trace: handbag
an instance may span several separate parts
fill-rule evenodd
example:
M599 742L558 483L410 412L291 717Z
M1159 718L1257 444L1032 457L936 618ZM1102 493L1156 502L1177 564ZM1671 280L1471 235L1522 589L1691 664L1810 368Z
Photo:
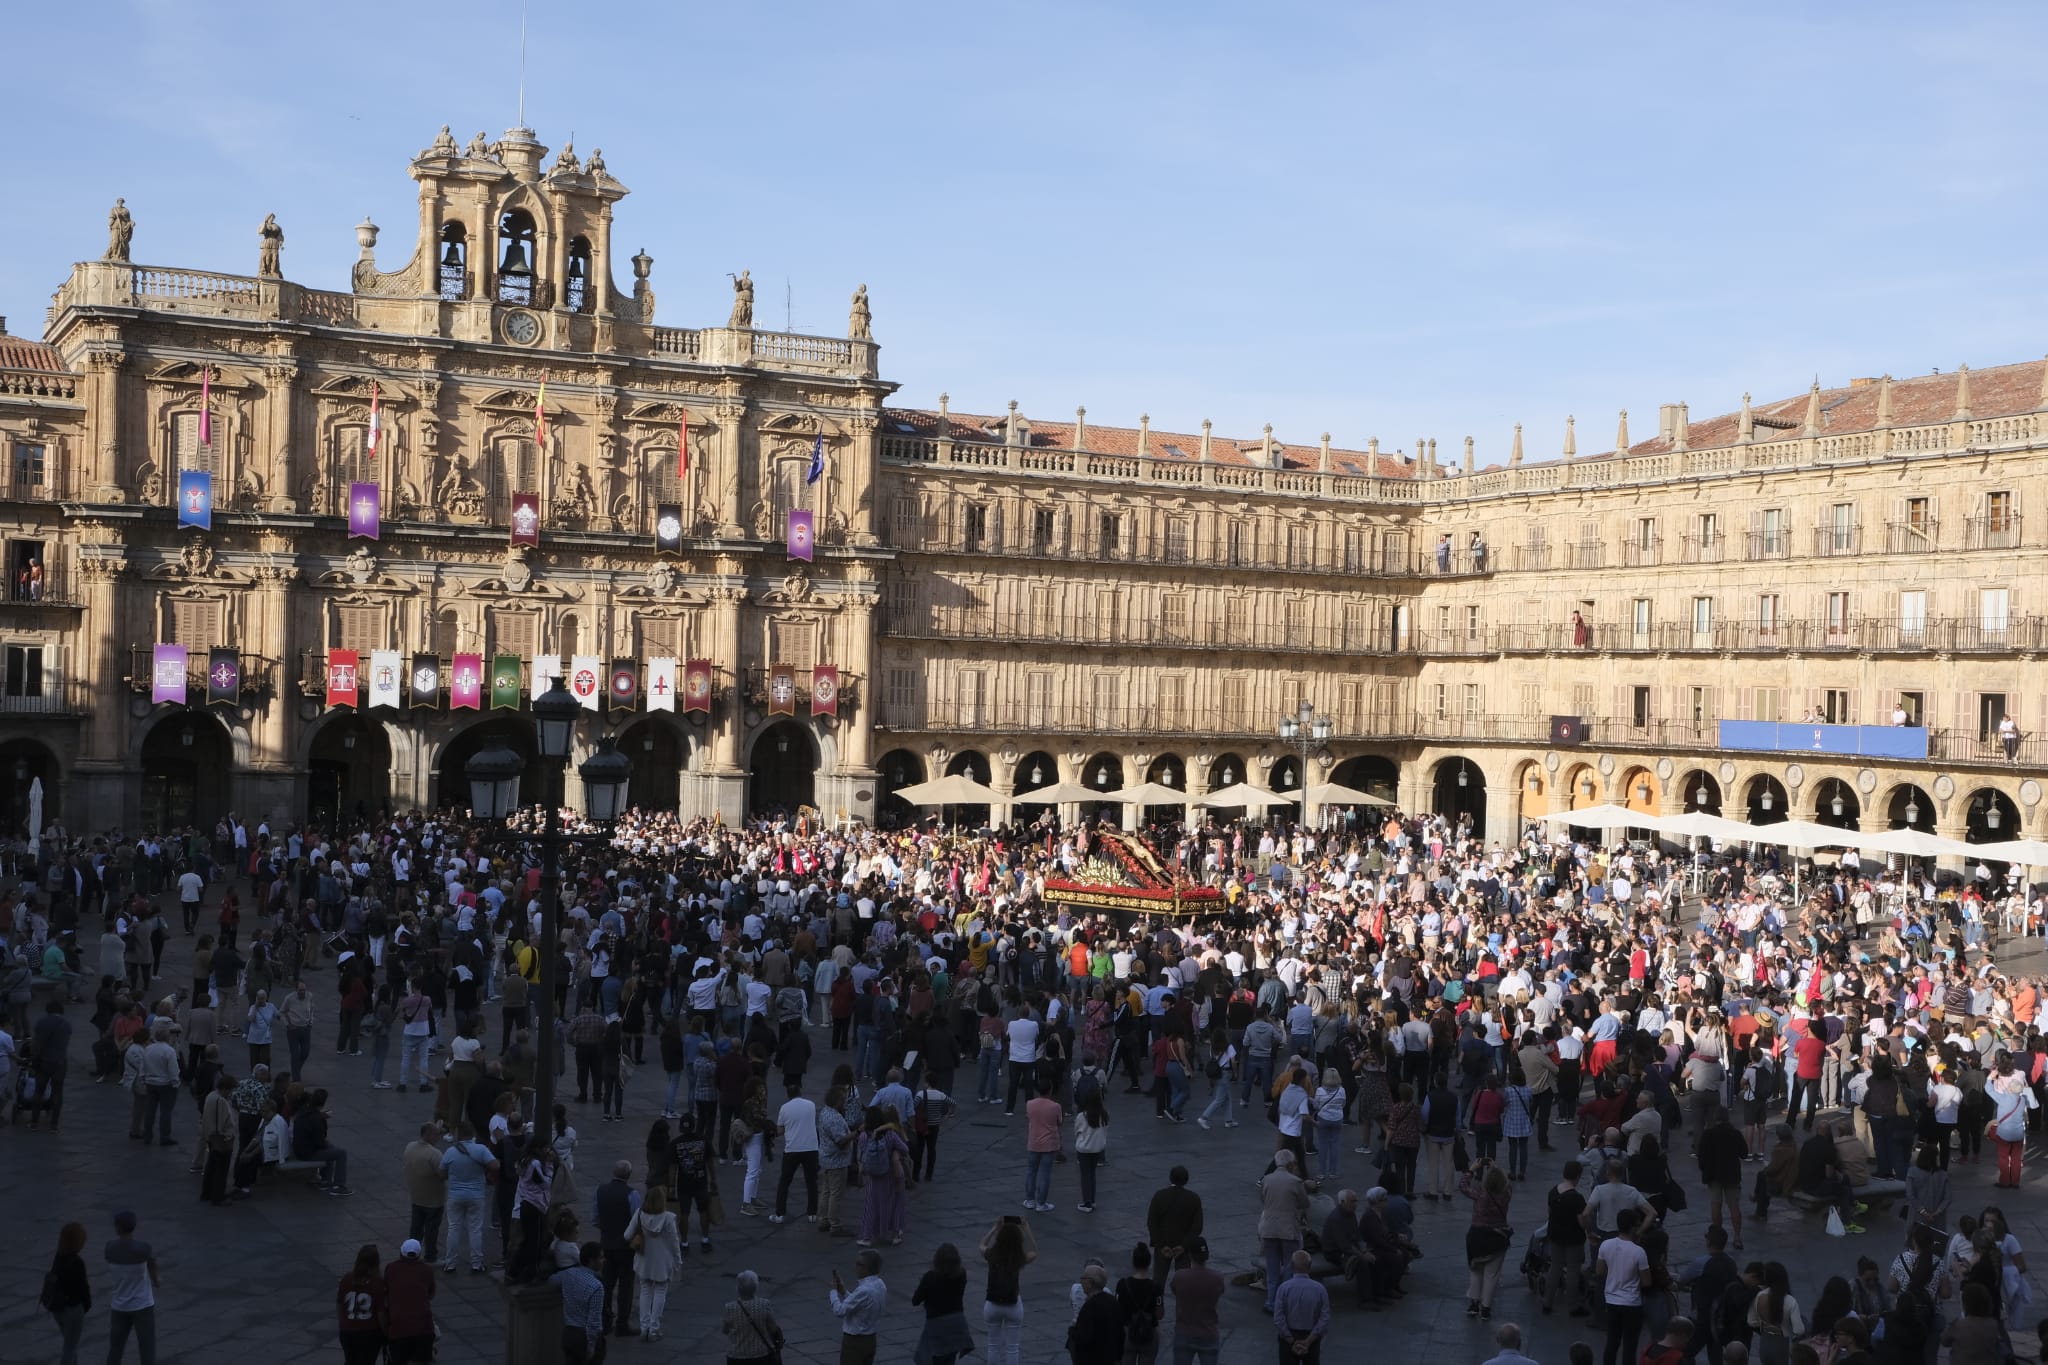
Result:
M645 1252L646 1243L645 1231L639 1215L636 1213L633 1231L628 1241L629 1249L637 1254Z
M783 1357L784 1337L778 1326L772 1333L764 1332L751 1311L742 1303L741 1311L755 1335L771 1348L767 1359L774 1365L782 1365Z

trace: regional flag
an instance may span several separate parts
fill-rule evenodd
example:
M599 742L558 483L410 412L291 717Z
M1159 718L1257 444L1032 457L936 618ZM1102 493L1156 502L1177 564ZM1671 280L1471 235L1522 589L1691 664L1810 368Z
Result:
M356 650L329 649L326 685L327 702L330 707L343 706L357 707L360 701L359 682L360 655Z
M368 457L374 459L378 451L382 428L381 424L380 393L377 381L373 380L369 414L369 422L365 440L365 450Z
M239 700L241 673L238 650L232 648L216 647L210 650L207 677L207 704L235 704Z
M438 708L440 698L441 672L437 654L417 653L413 657L409 680L410 707L415 708Z
M212 447L212 428L210 404L210 382L211 364L202 364L202 388L199 418L199 437L202 447Z
M661 553L679 553L681 549L682 529L680 504L664 503L658 505L655 525L657 551Z
M547 421L545 405L545 392L546 382L544 378L537 392L534 413L534 439L538 454L543 457L545 453Z
M786 538L787 556L790 560L813 561L813 515L809 510L794 509L790 511Z
M538 494L530 492L514 492L512 498L510 544L537 546L541 521Z
M713 681L711 663L706 659L689 660L685 666L683 690L685 712L710 712Z
M688 477L689 468L688 417L687 406L681 408L679 427L678 478Z
M367 708L387 707L396 710L402 706L405 689L404 659L398 650L373 650L370 655L368 674Z
M178 477L178 525L200 529L210 529L213 506L212 473L206 470L182 470Z
M479 653L457 653L452 659L450 681L450 709L481 709L483 659Z
M824 472L823 436L821 431L815 437L811 461L806 474L806 485L814 485L818 483Z
M596 711L599 707L602 690L603 665L597 656L572 655L568 680L569 690L586 709Z
M379 539L381 506L381 487L375 481L358 481L350 483L347 522L347 538Z
M674 712L675 706L677 661L672 657L662 656L648 659L648 710Z
M786 665L774 665L770 671L768 715L795 715L796 688L793 667Z
M172 644L158 644L153 647L151 681L151 697L153 703L185 704L187 697L187 646Z
M827 666L814 667L811 683L810 709L811 715L829 714L834 716L838 714L839 681L837 667Z
M609 709L614 712L636 710L639 696L639 679L637 665L630 659L615 659L611 666L609 677Z
M491 677L491 709L518 709L520 705L521 661L517 655L501 654L493 658Z

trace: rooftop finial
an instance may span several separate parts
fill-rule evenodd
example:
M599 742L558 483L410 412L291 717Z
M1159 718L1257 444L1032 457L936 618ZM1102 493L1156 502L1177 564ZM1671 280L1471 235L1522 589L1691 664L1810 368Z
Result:
M1475 461L1474 438L1469 435L1464 438L1463 467L1464 474L1469 477L1475 472Z
M1750 393L1744 392L1742 402L1742 406L1738 421L1737 441L1743 443L1750 443L1754 438L1754 424Z
M1672 441L1673 450L1683 451L1689 448L1689 409L1686 403L1680 402Z
M1626 409L1621 409L1619 415L1616 443L1616 455L1626 456L1630 447L1628 427L1628 414Z
M1821 435L1821 390L1817 374L1810 389L1804 426L1801 435L1810 437Z
M1965 364L1958 368L1958 383L1956 405L1954 420L1967 421L1972 418L1972 409L1970 391L1969 367Z
M1893 377L1886 373L1879 381L1878 406L1876 426L1881 429L1890 428L1894 423L1893 398Z
M1523 426L1519 422L1514 425L1514 430L1509 461L1510 466L1520 465L1523 461L1524 456L1523 437Z
M1567 420L1567 427L1564 440L1563 451L1564 458L1568 463L1576 454L1575 431L1575 417L1568 415Z

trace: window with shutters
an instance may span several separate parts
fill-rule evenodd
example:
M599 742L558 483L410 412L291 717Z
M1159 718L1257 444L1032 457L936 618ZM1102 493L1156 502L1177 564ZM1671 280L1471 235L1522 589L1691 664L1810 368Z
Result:
M888 584L885 601L886 628L897 632L914 633L924 627L925 621L919 605L917 582L905 579L892 579Z
M499 607L489 613L488 623L491 649L494 654L512 654L524 659L533 658L537 647L537 616L533 612Z
M1632 686L1630 690L1631 713L1630 717L1632 726L1637 729L1644 729L1650 724L1652 713L1652 689L1647 686Z
M788 456L773 461L770 478L772 521L772 534L779 536L786 532L789 513L794 510L815 510L815 491L820 485L809 484L806 477L811 463L810 455Z
M1519 684L1520 700L1520 714L1524 717L1534 717L1542 714L1542 686L1539 682L1525 681Z
M987 723L988 673L982 669L965 669L959 673L959 710L958 723L964 727L978 728Z
M1844 590L1826 593L1826 629L1830 638L1839 638L1846 635L1850 627L1850 594Z
M172 602L166 623L170 632L165 645L183 645L187 652L198 656L223 643L223 604L219 602Z
M1286 600L1284 610L1285 641L1288 646L1297 648L1306 647L1310 642L1308 638L1308 604L1305 598L1294 597Z
M885 687L884 691L886 723L893 728L909 728L923 724L923 718L918 712L919 689L919 674L914 668L892 667L885 670Z
M1581 717L1588 717L1594 714L1594 686L1588 683L1575 683L1573 690L1573 705L1572 714Z
M1158 681L1158 720L1162 726L1176 728L1183 724L1186 711L1186 697L1187 679L1185 674L1163 674Z
M1980 742L1989 741L1996 735L2000 724L2008 713L2006 693L1978 693L1977 704L1978 738Z
M1051 586L1046 584L1034 584L1028 590L1028 628L1035 635L1049 635L1055 633L1055 618L1053 606L1053 594Z
M1365 730L1367 722L1365 711L1366 684L1360 679L1345 679L1340 687L1338 722L1342 727L1355 733Z
M1453 609L1449 604L1440 604L1436 610L1436 629L1438 634L1447 640L1452 633Z
M1165 640L1174 643L1183 643L1189 640L1191 607L1191 596L1185 593L1169 593L1162 599L1161 626Z
M1346 572L1355 573L1365 571L1367 560L1367 532L1361 528L1345 528L1343 535L1343 567Z
M44 693L44 648L40 646L8 645L5 651L5 695L9 697L41 697Z
M1123 719L1121 711L1121 677L1113 673L1101 672L1093 675L1091 691L1091 725L1099 731L1120 727Z
M214 414L211 445L202 445L200 438L200 413L193 411L175 414L171 420L172 466L176 471L203 470L212 472L218 481L221 469L221 452L225 442L224 420L218 412ZM224 490L216 488L217 496Z
M584 652L579 618L573 613L564 613L558 618L555 645L560 655L566 660Z
M1291 524L1286 527L1285 538L1285 548L1287 567L1296 570L1310 568L1313 552L1313 531L1311 527L1298 524Z
M1632 605L1632 633L1639 638L1646 637L1651 633L1652 619L1652 600L1648 598L1635 598Z
M367 427L363 425L338 426L331 432L331 450L333 485L330 491L334 506L345 507L350 484L357 482L381 483L377 466L386 462L373 458L366 450Z
M1447 683L1434 683L1432 688L1433 698L1432 710L1433 718L1438 721L1447 720L1449 712L1449 688Z
M768 643L769 663L790 666L800 673L810 671L816 664L816 623L811 621L770 621Z
M665 503L681 505L684 501L684 478L678 473L676 447L654 444L643 448L643 456L647 493L647 525L651 530L652 520L659 505Z
M1979 622L1983 645L2004 643L2010 624L2010 594L2007 588L1984 588L1979 590Z
M1855 724L1854 694L1848 689L1825 689L1823 695L1823 718L1827 724L1846 725Z
M1032 515L1032 546L1034 554L1047 555L1053 552L1056 546L1057 523L1055 510L1045 508L1035 508Z
M968 553L979 553L988 547L989 508L985 503L970 502L963 507L963 549Z
M1248 718L1246 678L1241 674L1229 674L1222 677L1220 690L1221 702L1221 720L1224 727L1234 729L1247 725Z
M377 606L340 606L335 609L333 647L366 654L370 651L391 647L384 608Z
M1343 644L1345 648L1356 650L1370 647L1371 639L1370 611L1367 603L1362 600L1346 601L1344 608L1344 635Z
M1757 620L1759 635L1765 639L1774 638L1780 628L1781 614L1781 597L1776 593L1759 594Z
M1250 549L1250 539L1245 521L1232 518L1224 523L1224 558L1227 565L1234 567L1246 567Z
M1481 685L1476 683L1467 683L1462 685L1462 715L1467 722L1475 722L1483 715Z
M1692 599L1692 630L1697 637L1711 634L1714 626L1714 598L1701 596Z
M1296 675L1283 678L1280 689L1280 704L1281 714L1288 716L1297 715L1307 691L1306 678Z
M461 646L460 616L456 608L449 607L434 613L429 621L430 635L427 644L428 649L443 658L450 658Z
M919 503L915 496L899 495L891 499L889 529L893 545L904 548L917 548L922 540Z
M1235 595L1226 600L1225 613L1225 644L1242 645L1249 642L1249 599L1242 595Z
M1709 721L1713 719L1712 690L1705 687L1694 686L1687 689L1688 725L1695 736L1703 733Z
M1122 553L1122 515L1107 512L1100 515L1098 525L1098 554L1101 559L1115 559Z
M679 618L637 613L634 621L637 656L642 659L657 657L680 658L683 654L683 621Z
M1192 541L1191 521L1186 516L1167 518L1165 533L1165 553L1169 563L1185 563L1191 559Z
M1122 592L1116 588L1097 589L1095 596L1095 618L1092 631L1097 639L1114 640L1121 638L1122 604Z
M487 493L496 521L509 522L513 494L518 493L538 493L538 460L535 445L529 438L508 437L499 439L493 452L493 461Z
M1036 671L1026 675L1026 724L1034 729L1049 725L1052 712L1053 675L1047 672Z
M1466 605L1465 610L1465 640L1476 642L1482 637L1482 609L1476 605Z
M1902 644L1918 643L1925 634L1927 622L1927 594L1925 590L1905 590L1900 593L1899 604L1899 627Z
M11 462L13 495L18 498L29 499L42 497L47 473L47 447L39 443L15 442L12 447L12 458Z
M1752 703L1753 714L1751 718L1757 721L1775 723L1781 718L1781 698L1780 689L1773 687L1759 687L1754 689Z

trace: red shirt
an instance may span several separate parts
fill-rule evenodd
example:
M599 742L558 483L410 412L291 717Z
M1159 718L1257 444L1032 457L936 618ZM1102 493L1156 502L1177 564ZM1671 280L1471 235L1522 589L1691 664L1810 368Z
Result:
M1816 1080L1821 1076L1823 1058L1827 1045L1817 1036L1809 1035L1799 1039L1795 1046L1797 1062L1796 1076L1801 1079Z
M1045 1096L1038 1096L1027 1102L1026 1110L1027 1124L1027 1150L1031 1152L1055 1152L1061 1149L1061 1125L1064 1115L1063 1107L1056 1101Z
M386 1285L382 1278L361 1279L352 1271L339 1280L336 1303L340 1333L384 1332L386 1324Z
M431 1302L436 1290L433 1267L423 1261L402 1258L387 1265L385 1275L390 1336L396 1339L431 1337L434 1330Z

